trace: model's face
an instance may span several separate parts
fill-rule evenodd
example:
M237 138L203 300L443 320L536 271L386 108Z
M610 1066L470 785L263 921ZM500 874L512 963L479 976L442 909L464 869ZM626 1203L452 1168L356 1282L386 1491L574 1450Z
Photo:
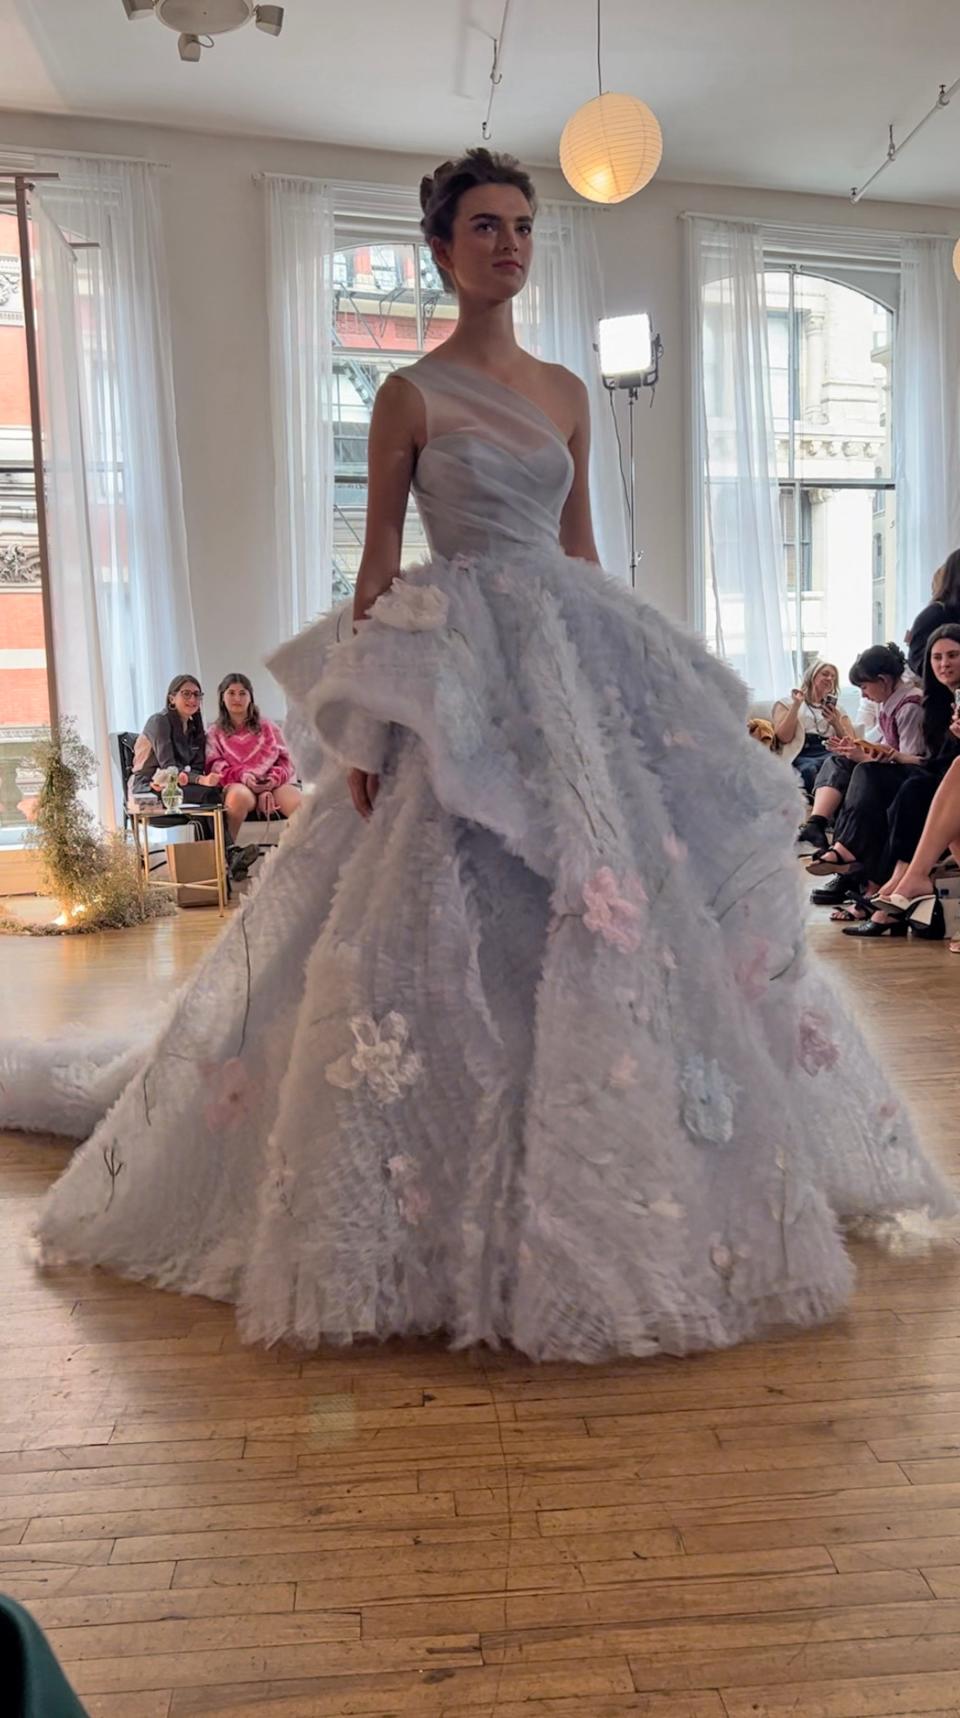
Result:
M811 696L814 704L821 704L824 698L838 691L837 680L831 667L823 667L815 674L811 687Z
M225 706L231 719L235 724L240 725L246 720L251 700L249 693L243 685L238 682L233 682L225 690L223 696Z
M952 689L960 685L960 641L947 638L935 641L930 650L930 661L933 674L943 684Z
M488 301L509 300L521 290L527 278L532 258L533 215L526 198L517 187L495 184L470 188L461 198L457 207L451 241L435 240L433 246L435 259L452 277L459 297L477 298Z
M172 700L173 706L185 721L197 713L200 709L202 693L199 686L193 682L185 682L178 690Z
M891 694L894 683L889 676L883 676L874 679L863 681L860 687L861 695L866 699L876 704L884 704Z

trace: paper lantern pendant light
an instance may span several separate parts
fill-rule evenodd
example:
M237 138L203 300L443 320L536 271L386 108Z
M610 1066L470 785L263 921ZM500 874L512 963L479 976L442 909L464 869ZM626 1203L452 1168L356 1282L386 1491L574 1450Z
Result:
M643 101L626 94L610 92L597 96L579 108L568 121L561 135L559 152L561 169L572 188L586 199L605 204L616 204L642 190L654 177L662 157L662 133L655 115Z
M956 277L960 281L960 240L958 240L953 251L953 269Z

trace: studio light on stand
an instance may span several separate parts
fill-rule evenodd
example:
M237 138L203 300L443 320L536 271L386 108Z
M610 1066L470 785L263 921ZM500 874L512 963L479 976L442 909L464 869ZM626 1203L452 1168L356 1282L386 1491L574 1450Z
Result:
M601 319L598 325L598 355L603 384L612 396L619 390L626 390L628 399L629 443L629 483L628 506L630 542L630 579L632 588L636 588L639 559L636 543L635 411L641 388L655 389L659 379L659 366L663 348L660 336L652 331L651 319L646 312Z

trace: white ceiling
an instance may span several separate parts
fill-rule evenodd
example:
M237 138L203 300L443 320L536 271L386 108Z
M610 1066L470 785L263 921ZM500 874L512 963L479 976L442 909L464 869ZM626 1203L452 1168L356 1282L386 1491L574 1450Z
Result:
M202 130L265 134L444 156L479 139L486 107L492 36L499 25L504 0L288 0L286 24L278 41L251 28L223 37L198 66L180 63L174 35L153 20L129 24L119 0L0 0L0 107L124 119ZM886 149L888 121L901 137L931 105L940 83L960 78L960 3L956 0L644 0L603 0L605 84L641 95L658 113L665 136L664 174L671 178L844 194L877 166ZM494 108L493 142L537 164L555 161L559 131L572 109L595 92L594 0L512 0L500 90ZM881 179L876 197L960 205L960 92Z

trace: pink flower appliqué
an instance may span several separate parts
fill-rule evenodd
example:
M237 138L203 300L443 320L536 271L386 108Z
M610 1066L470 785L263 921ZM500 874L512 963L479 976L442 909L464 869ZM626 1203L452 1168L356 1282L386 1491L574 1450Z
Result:
M642 909L648 898L639 877L630 874L621 885L610 867L601 867L583 886L583 898L586 908L584 923L587 929L623 952L632 953L640 947L642 939Z
M628 1053L624 1053L617 1061L610 1070L609 1079L611 1085L619 1089L626 1089L636 1084L639 1070L639 1064L636 1058Z
M837 1044L829 1035L823 1017L812 1011L806 1011L800 1019L798 1057L800 1064L807 1073L814 1077L822 1069L831 1069L838 1063L840 1051Z
M228 1130L237 1125L249 1110L254 1089L241 1058L232 1058L220 1064L208 1064L203 1068L209 1085L202 1112L208 1125L213 1131Z
M753 1003L761 1001L766 994L769 979L768 968L769 942L765 939L756 938L754 942L752 952L745 956L734 970L738 986L747 1000Z

